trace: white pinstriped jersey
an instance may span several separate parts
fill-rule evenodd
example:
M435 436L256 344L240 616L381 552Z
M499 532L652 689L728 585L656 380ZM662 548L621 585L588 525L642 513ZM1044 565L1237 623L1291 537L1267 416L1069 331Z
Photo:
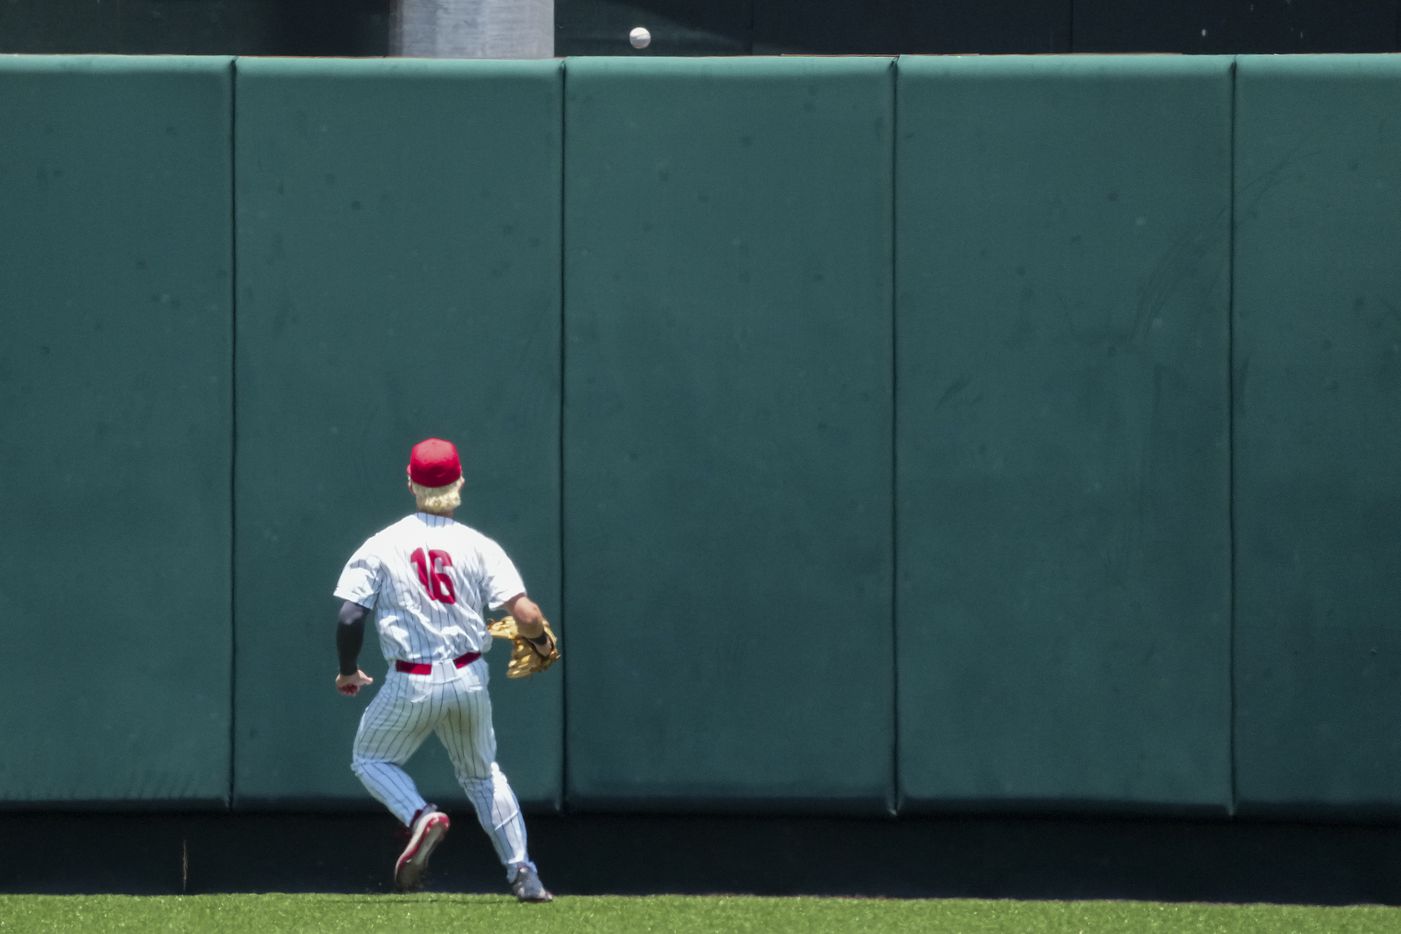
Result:
M520 575L502 548L489 537L448 517L416 512L373 535L355 552L342 571L334 593L337 598L358 604L376 612L381 648L386 659L426 663L449 660L470 652L486 652L492 641L485 628L485 612L525 592Z

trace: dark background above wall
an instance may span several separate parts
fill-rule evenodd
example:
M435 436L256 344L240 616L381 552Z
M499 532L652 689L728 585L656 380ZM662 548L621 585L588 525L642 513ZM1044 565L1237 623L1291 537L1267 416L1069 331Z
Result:
M556 55L662 55L1006 53L1119 52L1217 53L1383 52L1401 50L1401 0L1192 0L1167 4L1132 0L655 0L555 0ZM26 53L219 54L302 56L381 56L387 53L391 0L0 0L0 52ZM650 29L654 42L642 53L628 45L627 32L639 24Z
M382 56L387 53L389 0L0 0L0 53L226 54L306 56Z

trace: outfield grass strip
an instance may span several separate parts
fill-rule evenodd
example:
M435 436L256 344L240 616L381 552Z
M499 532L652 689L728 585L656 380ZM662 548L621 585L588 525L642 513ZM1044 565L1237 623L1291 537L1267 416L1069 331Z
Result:
M79 896L0 895L0 931L4 934L83 934L87 932L181 932L185 934L335 934L486 932L496 934L773 934L777 932L855 932L954 932L966 934L1086 934L1099 931L1139 934L1373 934L1401 931L1401 909L1376 906L1341 907L989 900L905 900L748 897L744 896L560 897L550 905L522 905L507 896L424 894L410 895L247 894L145 897L109 895Z

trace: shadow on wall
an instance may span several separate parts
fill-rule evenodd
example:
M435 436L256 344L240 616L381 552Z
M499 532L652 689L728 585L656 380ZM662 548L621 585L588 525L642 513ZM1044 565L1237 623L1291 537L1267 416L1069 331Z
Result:
M536 817L530 819L532 853L556 891L570 895L704 894L726 892L773 896L812 895L912 898L1143 899L1166 901L1393 905L1401 901L1397 827L984 818L887 821L612 816ZM33 842L24 859L0 870L0 892L178 894L225 892L387 892L389 864L398 847L388 815L219 815L18 814L0 816L0 834ZM429 891L500 893L500 874L487 844L464 837L436 853ZM637 852L664 855L639 862Z

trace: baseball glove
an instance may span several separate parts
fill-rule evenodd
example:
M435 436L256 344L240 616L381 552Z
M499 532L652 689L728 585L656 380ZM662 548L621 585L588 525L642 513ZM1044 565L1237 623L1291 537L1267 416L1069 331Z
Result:
M518 632L516 620L509 615L499 620L491 621L486 628L492 637L509 640L513 645L511 658L508 664L507 677L512 679L525 678L545 670L561 658L556 637L547 620L543 622L544 634L549 639L543 648Z

